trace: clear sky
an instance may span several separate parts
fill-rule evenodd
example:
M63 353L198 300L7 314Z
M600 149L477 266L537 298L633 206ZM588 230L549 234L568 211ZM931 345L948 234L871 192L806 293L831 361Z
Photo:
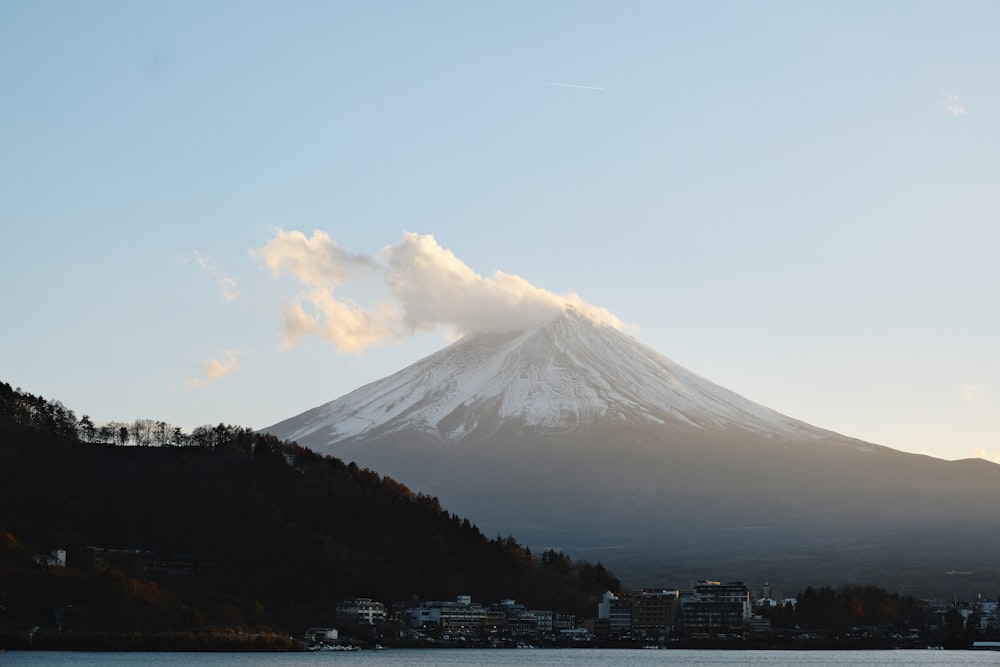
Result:
M248 2L0 1L0 318L0 379L100 420L162 419L185 428L220 422L263 428L388 374L445 345L478 293L568 295L633 325L636 338L711 380L790 416L874 443L951 459L977 456L1000 461L1000 10L998 2L584 2ZM412 283L396 262L429 257L435 273Z

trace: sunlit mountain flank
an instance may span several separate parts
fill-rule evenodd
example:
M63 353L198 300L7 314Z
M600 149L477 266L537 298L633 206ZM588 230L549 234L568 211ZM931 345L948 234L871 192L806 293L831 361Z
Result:
M678 584L705 577L779 581L787 585L863 581L934 593L997 588L1000 569L990 558L1000 544L1000 466L979 459L951 462L897 451L821 429L770 410L702 378L615 328L601 324L569 308L546 324L505 333L470 335L392 375L270 427L268 432L372 469L439 498L446 508L475 521L486 533L510 533L533 548L561 548L592 560L602 560L634 585ZM958 577L947 572L973 572Z

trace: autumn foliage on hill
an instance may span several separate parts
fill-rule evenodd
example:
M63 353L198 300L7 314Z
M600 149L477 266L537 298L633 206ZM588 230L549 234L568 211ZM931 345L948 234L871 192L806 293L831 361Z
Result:
M363 596L391 603L469 595L484 603L512 597L533 607L586 614L602 591L619 587L604 566L574 561L561 552L545 552L538 559L512 537L487 539L470 521L449 513L436 500L376 473L243 428L223 425L197 429L197 438L149 419L151 437L133 439L128 433L101 443L100 429L59 404L0 383L0 537L0 591L6 594L4 623L123 629L172 629L263 624L286 626L332 623L336 604L346 597ZM197 564L182 575L156 575L155 563L181 559ZM33 555L67 549L67 568L39 566Z

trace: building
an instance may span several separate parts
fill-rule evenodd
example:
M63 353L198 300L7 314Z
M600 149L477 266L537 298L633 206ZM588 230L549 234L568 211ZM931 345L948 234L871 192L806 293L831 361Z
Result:
M986 631L994 627L1000 626L1000 607L997 600L983 600L981 595L974 606L979 619L979 630Z
M530 637L537 634L537 622L533 615L526 614L519 617L512 618L508 618L504 626L503 635L511 637Z
M670 635L673 631L678 620L680 608L680 598L679 591L666 589L644 589L631 595L631 626L633 634L647 638L661 638Z
M553 631L558 633L575 629L575 617L573 614L556 612L553 616Z
M770 608L779 607L784 605L784 601L782 593L780 589L772 589L769 583L765 582L758 598L754 601L754 606L760 608Z
M485 610L485 614L484 627L492 634L498 634L502 629L506 621L506 612L499 606L494 604Z
M553 632L557 614L550 610L540 610L528 609L524 604L518 603L512 599L504 599L497 604L491 605L486 611L485 626L493 632L502 632L507 635L514 636L531 636L539 634L548 634Z
M418 628L430 623L435 624L443 631L470 634L480 634L486 624L487 611L480 604L473 604L469 596L462 595L457 597L454 602L444 601L428 601L422 603L417 607L406 610L406 616L411 627Z
M692 596L682 605L682 624L685 634L692 638L728 638L743 635L752 617L751 592L742 581L723 584L717 581L699 581L695 586Z
M315 643L333 641L337 641L339 637L338 629L328 628L308 628L304 634L305 639L311 643Z
M590 641L593 639L593 635L586 628L578 627L580 628L565 629L560 631L560 637L572 641Z
M355 598L343 601L337 605L337 616L345 621L372 625L386 622L387 615L385 605L380 602L374 601L369 598Z
M513 599L503 599L498 604L493 606L500 610L506 619L518 618L527 613L528 609L524 604L520 603Z
M771 632L771 622L770 618L757 615L753 615L748 623L748 627L751 632L755 634L766 634Z
M630 633L632 628L632 616L631 593L621 593L615 594L607 591L598 606L598 621L606 621L607 634L611 636L622 636ZM595 624L595 628L599 628L603 633L605 623Z
M528 614L534 617L536 624L536 632L547 634L553 632L554 620L554 612L550 610L529 610Z
M35 560L38 564L49 567L57 567L62 568L66 567L66 551L63 549L52 549L49 555L39 555L35 557Z

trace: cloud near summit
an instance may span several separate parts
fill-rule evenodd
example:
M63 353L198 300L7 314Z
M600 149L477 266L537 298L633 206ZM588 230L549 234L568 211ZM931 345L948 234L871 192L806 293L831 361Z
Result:
M276 279L288 275L303 285L304 290L282 309L284 342L289 347L305 336L318 336L334 344L342 352L360 351L376 343L401 339L414 333L445 328L452 337L472 333L496 333L546 324L569 307L597 322L621 329L626 326L608 310L585 303L576 293L559 295L535 286L523 278L499 271L488 277L480 276L450 251L441 247L433 236L407 232L398 244L384 247L375 258L351 253L337 245L325 232L315 231L310 239L301 232L277 229L273 239L251 253L262 260ZM346 293L353 286L360 286L373 279L386 298L370 307L363 306Z

